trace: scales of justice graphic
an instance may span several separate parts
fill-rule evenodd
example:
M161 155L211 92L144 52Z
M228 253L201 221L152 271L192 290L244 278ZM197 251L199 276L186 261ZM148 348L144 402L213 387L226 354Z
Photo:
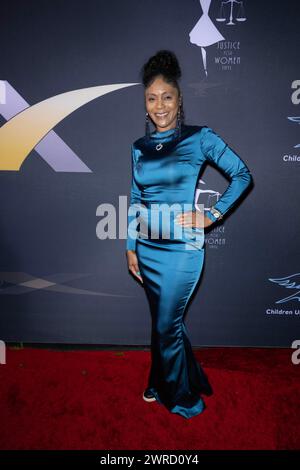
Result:
M225 39L213 22L209 16L208 12L211 4L211 0L200 0L200 3L203 13L199 20L189 34L190 40L191 43L201 47L202 60L206 77L208 74L207 69L206 52L205 47L215 44ZM246 21L245 10L243 1L233 0L226 0L221 2L220 9L216 21L222 23L226 23L226 18L225 13L230 5L229 21L225 25L235 25L233 19L237 22L242 22ZM239 8L234 19L234 6L235 5Z

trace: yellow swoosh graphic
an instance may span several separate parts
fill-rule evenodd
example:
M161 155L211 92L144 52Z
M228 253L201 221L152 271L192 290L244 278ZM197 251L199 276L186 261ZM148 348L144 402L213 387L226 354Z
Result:
M0 170L19 170L23 162L31 151L45 136L50 131L67 116L82 106L95 99L110 92L126 87L141 84L139 83L128 83L126 84L114 84L91 87L71 91L53 96L27 108L12 118L0 128Z

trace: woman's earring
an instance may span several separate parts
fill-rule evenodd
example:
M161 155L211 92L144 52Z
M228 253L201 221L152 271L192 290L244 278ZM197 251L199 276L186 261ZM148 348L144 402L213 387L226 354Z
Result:
M181 103L180 103L177 114L177 119L176 130L175 135L176 133L176 138L178 138L179 139L181 135L182 119L182 114Z
M150 129L149 118L149 114L150 113L146 112L145 130L145 134L147 138L150 138Z

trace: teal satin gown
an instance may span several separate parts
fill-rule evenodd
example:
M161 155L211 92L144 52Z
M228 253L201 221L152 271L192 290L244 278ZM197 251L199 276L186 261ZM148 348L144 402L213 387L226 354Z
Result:
M189 300L200 278L203 267L205 251L204 236L204 229L192 228L184 228L176 222L176 214L197 209L195 205L195 192L200 172L205 161L213 162L230 177L230 183L214 207L224 214L232 207L249 185L252 178L248 168L238 155L210 127L183 125L179 136L175 128L160 132L156 131L135 141L132 147L132 182L128 218L127 249L136 251L143 284L150 308L152 321L151 342L151 366L147 386L155 396L158 403L162 404L171 412L189 418L202 412L206 408L201 394L211 395L212 390L206 375L194 356L183 319ZM210 212L204 211L206 215L214 221L218 220Z

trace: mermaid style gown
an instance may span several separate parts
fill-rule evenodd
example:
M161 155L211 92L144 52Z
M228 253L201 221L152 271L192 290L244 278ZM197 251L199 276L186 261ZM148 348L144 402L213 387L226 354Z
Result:
M232 207L249 185L252 179L248 168L242 160L210 127L203 126L182 125L180 139L174 139L175 129L151 133L149 141L145 135L132 144L132 177L126 249L136 251L144 288L149 303L152 321L151 342L151 367L148 379L148 386L158 402L163 405L171 412L189 418L202 412L205 407L201 394L211 394L212 391L206 375L196 360L188 337L183 318L188 302L200 278L203 266L205 250L204 237L204 229L183 227L175 222L175 216L180 212L195 210L194 195L203 163L207 160L214 163L230 177L230 183L214 207L224 214ZM215 217L208 211L204 213L215 222ZM176 226L185 231L178 236ZM170 223L165 223L164 214L168 215Z

